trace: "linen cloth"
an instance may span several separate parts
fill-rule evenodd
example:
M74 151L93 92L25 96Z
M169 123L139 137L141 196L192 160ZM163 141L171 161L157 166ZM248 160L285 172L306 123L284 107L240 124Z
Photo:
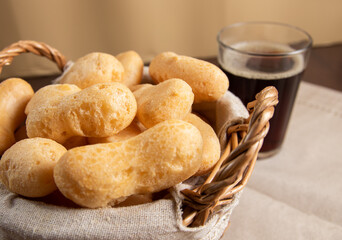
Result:
M17 195L6 190L4 186L0 184L0 239L88 239L163 239L167 240L178 239L219 239L224 232L228 224L230 216L234 207L238 204L238 200L241 193L236 194L232 203L224 207L216 214L212 216L204 226L196 228L187 228L182 225L182 214L181 207L182 197L178 192L187 185L180 184L173 188L172 193L173 199L160 200L150 203L128 207L95 209L87 209L71 207L58 206L35 199L24 198ZM216 103L211 105L214 118L219 119L217 127L220 132L220 139L224 140L225 131L230 125L239 121L248 116L246 108L242 105L241 101L232 94L228 92ZM148 83L148 77L145 69L145 77L144 81ZM204 179L196 178L200 181Z
M222 240L257 239L267 240L310 239L338 240L342 239L342 97L342 92L337 91L308 83L302 82L300 86L284 144L280 152L271 158L257 161L252 175L245 189L239 205L233 212L230 227L223 237Z

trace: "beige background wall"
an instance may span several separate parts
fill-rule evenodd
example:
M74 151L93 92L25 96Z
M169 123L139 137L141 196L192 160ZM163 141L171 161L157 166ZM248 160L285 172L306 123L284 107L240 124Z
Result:
M242 21L262 20L282 22L298 26L309 32L313 37L315 46L338 43L342 42L342 0L336 0L204 0L79 0L0 0L0 48L22 39L27 39L45 42L58 49L70 60L74 60L92 51L101 51L115 55L120 52L132 49L138 52L146 63L159 52L170 50L178 53L196 57L215 56L217 51L216 34L223 27L229 24ZM47 60L30 55L16 57L14 62L11 66L4 69L1 77L15 76L45 75L58 72L57 68Z

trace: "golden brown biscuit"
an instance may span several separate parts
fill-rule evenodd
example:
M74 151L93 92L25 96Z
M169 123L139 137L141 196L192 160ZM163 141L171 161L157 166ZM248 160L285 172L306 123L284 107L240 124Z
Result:
M137 113L137 118L147 129L163 121L171 119L182 119L190 112L194 97L191 87L184 81L180 79L170 79L157 85L144 84L139 88L133 92L135 97L137 101L138 108Z
M28 197L40 197L48 195L57 189L53 177L53 170L58 160L67 150L61 145L50 139L39 138L23 139L16 143L3 154L0 163L0 180L10 191Z
M90 144L107 143L123 141L135 136L139 135L143 131L139 125L137 121L133 121L129 126L122 130L118 133L112 136L100 138L93 137L89 137L88 139L88 143Z
M134 51L127 51L116 55L116 57L122 64L124 68L123 84L124 84L130 88L130 87L141 83L143 71L144 64L142 59L138 53Z
M66 74L61 77L60 82L61 83L75 84L82 89L86 88L90 86L98 83L119 82L123 82L124 69L121 63L113 56L109 54L97 52L93 52L82 57L78 59L66 73Z
M88 140L87 137L77 136L73 136L75 137L72 137L66 140L63 144L64 147L68 150L76 147L83 146L88 144Z
M26 131L26 125L23 125L21 126L16 130L14 134L16 142L17 142L24 139L28 138Z
M30 84L22 79L18 78L10 78L0 83L0 155L2 155L5 150L15 143L14 131L25 121L26 116L24 111L27 104L34 94L34 92Z
M68 95L81 91L81 89L77 86L73 84L55 84L51 85L48 85L40 89L36 92L28 103L25 109L25 113L28 114L32 108L38 108L45 104L53 105L54 104L60 102L62 98Z
M112 82L114 83L100 83L87 88L79 92L65 96L60 101L53 104L46 104L41 107L32 109L28 114L26 123L27 133L28 137L43 137L52 139L60 143L64 143L68 139L75 136L94 137L107 137L117 133L128 126L133 120L136 114L137 106L133 93L123 84Z
M91 208L97 208L115 204L134 194L142 194L156 192L170 187L185 180L197 172L201 163L201 156L203 143L201 135L198 129L191 124L180 120L168 120L156 125L135 137L122 142L118 142L102 144L89 145L72 149L63 155L57 164L54 171L54 177L56 184L63 195L80 205Z
M150 63L149 70L150 75L155 82L159 83L171 78L180 78L190 85L195 95L194 103L205 102L211 102L220 98L227 91L229 83L226 75L216 66L208 62L190 57L178 55L172 52L165 52L156 56Z
M147 88L151 86L153 84L145 83L144 84L140 84L132 86L130 88L131 91L134 92L142 88Z
M211 171L219 159L220 157L220 145L219 140L216 134L210 125L194 114L188 114L184 120L194 125L200 132L202 136L203 142L202 163L200 168L196 173L197 176L203 175Z

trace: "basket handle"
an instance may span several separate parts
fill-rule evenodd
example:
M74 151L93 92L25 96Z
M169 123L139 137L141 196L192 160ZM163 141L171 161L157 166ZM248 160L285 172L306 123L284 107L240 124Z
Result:
M12 44L0 51L0 75L2 70L3 66L8 65L10 65L13 60L14 57L19 55L22 53L32 53L39 56L43 56L46 57L56 63L59 69L62 71L66 63L66 59L65 58L59 51L45 43L29 40L22 40Z
M274 109L278 102L278 93L275 87L267 87L256 95L256 100L248 104L247 107L250 113L250 117L243 123L232 126L227 129L228 142L227 146L220 159L204 183L199 187L193 190L186 189L181 192L184 197L183 204L183 225L187 226L196 227L204 225L209 217L216 212L222 207L232 202L235 194L241 191L246 185L254 168L258 153L269 130L269 120L273 117Z

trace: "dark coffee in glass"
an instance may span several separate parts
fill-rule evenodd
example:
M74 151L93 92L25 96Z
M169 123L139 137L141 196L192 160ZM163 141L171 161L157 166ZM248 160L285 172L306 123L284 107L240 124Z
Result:
M264 141L263 146L259 154L259 158L264 158L273 155L280 150L282 143L284 139L299 85L305 68L309 50L311 46L311 38L304 32L296 28L282 24L266 23L246 23L236 24L223 29L218 35L219 49L219 53L218 60L223 71L227 74L230 83L229 90L239 97L245 105L249 102L255 100L255 95L267 86L275 86L279 93L279 102L275 109L274 115L270 122L270 130Z

